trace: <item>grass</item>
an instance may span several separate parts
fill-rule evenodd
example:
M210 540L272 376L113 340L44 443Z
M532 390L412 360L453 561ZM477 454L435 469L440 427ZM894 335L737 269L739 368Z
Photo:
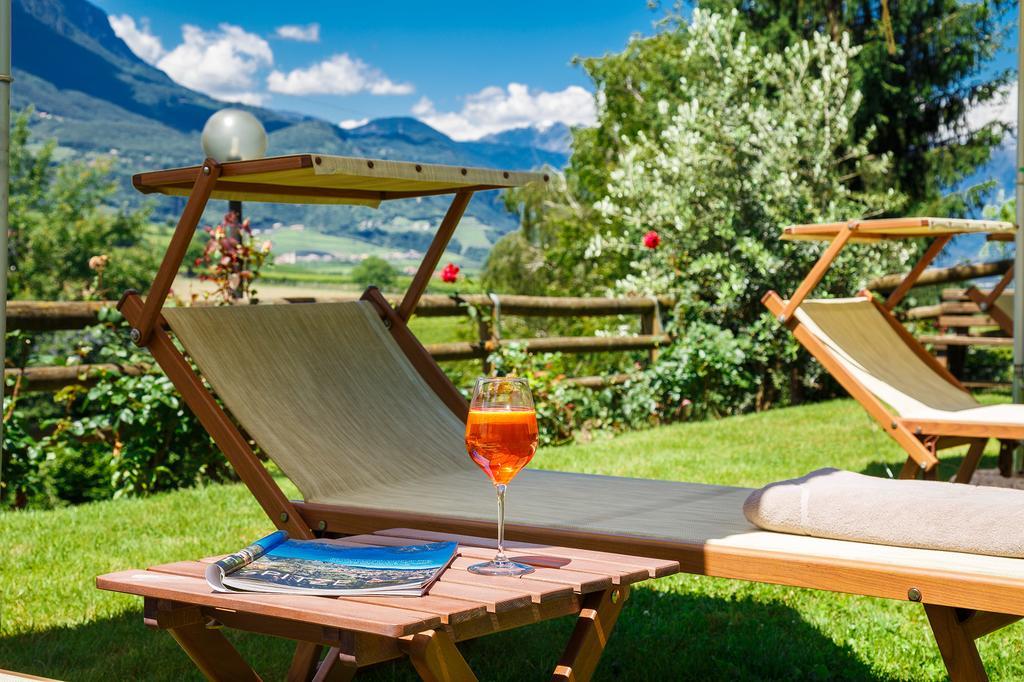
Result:
M268 523L249 494L238 484L166 493L143 500L119 500L50 511L7 513L0 516L0 530L7 552L1 582L4 598L0 638L0 668L74 680L144 679L161 680L199 679L198 673L168 635L142 627L140 599L95 590L94 575L232 550L268 530ZM945 674L921 607L908 603L693 576L676 576L644 584L634 592L605 653L596 679L839 679L940 680ZM901 452L851 401L842 400L702 423L682 424L539 452L533 463L539 468L752 486L827 465L882 475L902 462ZM551 670L572 625L563 619L464 643L462 650L482 680L541 679ZM993 679L1024 679L1024 631L1017 625L984 638L978 645ZM283 678L292 648L286 641L241 634L231 637L265 679ZM367 672L368 680L415 680L407 663L392 663ZM942 476L952 476L958 455L943 463ZM994 466L993 452L981 466Z

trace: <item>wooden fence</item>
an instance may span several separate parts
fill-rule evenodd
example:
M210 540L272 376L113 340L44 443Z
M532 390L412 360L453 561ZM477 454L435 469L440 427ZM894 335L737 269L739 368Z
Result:
M968 298L963 288L947 288L942 291L940 303L912 308L906 311L905 318L909 320L928 320L936 327L937 333L919 335L917 339L931 347L937 359L948 367L951 372L969 388L989 388L1004 387L1005 383L965 380L964 370L967 347L1012 347L1012 339L1004 335L993 318L980 310L979 306Z
M522 344L529 353L557 352L570 353L612 352L644 350L654 360L659 348L670 343L670 338L664 331L664 318L674 303L667 297L633 298L546 297L489 294L454 297L439 295L424 295L418 304L416 315L423 317L464 317L470 315L471 306L478 312L478 340L425 344L426 348L438 362L479 359L487 372L486 357L503 345ZM508 339L502 338L502 317L591 317L620 315L640 317L640 335L554 337ZM7 329L37 332L81 329L98 323L101 309L115 306L117 302L63 302L9 301L7 311ZM95 364L41 367L7 368L4 375L16 378L20 391L53 391L69 385L90 385L106 374L113 373L138 375L152 370L148 365ZM578 377L568 381L592 388L624 382L628 375L613 375L605 377ZM358 295L318 298L292 298L263 301L260 304L285 304L358 300Z

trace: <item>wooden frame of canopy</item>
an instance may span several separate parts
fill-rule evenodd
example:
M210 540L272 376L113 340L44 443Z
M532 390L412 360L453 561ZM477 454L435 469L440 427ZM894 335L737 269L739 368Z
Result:
M1012 337L1014 333L1012 317L996 304L999 298L1014 280L1015 276L1015 266L1011 265L992 289L986 293L973 285L964 292L974 303L978 304L981 311L989 315L998 326L1002 332L1008 336ZM994 234L989 236L990 241L1013 241L1012 235Z
M899 474L899 478L915 478L920 471L926 479L937 477L939 450L969 444L969 450L956 475L956 482L965 483L969 481L979 462L988 438L1000 440L1000 469L1005 471L1017 441L1024 439L1024 426L1012 424L951 423L944 421L903 418L896 414L836 359L832 352L795 317L794 313L818 285L841 252L850 243L871 243L912 238L932 239L929 246L905 277L882 303L869 290L863 290L857 295L871 302L905 344L932 370L955 388L966 392L966 388L917 341L891 312L910 290L925 270L954 236L969 233L986 233L992 235L1014 235L1014 225L1004 222L914 217L791 226L784 229L782 239L828 241L828 246L788 300L769 290L761 301L775 316L869 414L909 455Z
M133 182L140 191L185 195L189 198L147 298L127 291L119 306L132 328L133 341L149 350L274 524L297 538L372 533L390 528L416 529L417 536L428 540L433 532L491 536L495 523L457 516L288 500L249 446L248 441L171 338L160 309L209 198L298 202L374 204L382 200L453 193L452 203L397 310L372 286L362 296L376 309L398 347L442 403L464 422L468 411L467 403L406 325L473 192L548 179L539 175L303 155L223 164L208 160L202 166L137 175ZM524 523L508 523L505 530L508 540L563 546L680 562L680 570L699 575L777 584L921 603L925 608L945 665L954 681L987 679L974 640L1024 617L1024 581L1015 573L963 572L952 562L937 566L928 561L906 565L883 560L698 540L678 540ZM301 643L293 658L289 679L306 679L319 656L320 644ZM594 656L603 648L607 632L586 640L582 649ZM855 231L850 228L829 250L829 261ZM326 170L338 176L333 183L319 176ZM716 520L722 512L739 513L731 507L711 514Z

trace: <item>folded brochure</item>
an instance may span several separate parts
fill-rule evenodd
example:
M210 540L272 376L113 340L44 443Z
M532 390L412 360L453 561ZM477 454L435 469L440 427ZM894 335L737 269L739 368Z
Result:
M327 540L290 540L286 531L278 531L206 567L206 578L211 587L218 592L238 591L333 596L386 595L403 596L420 596L450 563L456 554L457 542L437 542L405 546L381 547L354 547Z

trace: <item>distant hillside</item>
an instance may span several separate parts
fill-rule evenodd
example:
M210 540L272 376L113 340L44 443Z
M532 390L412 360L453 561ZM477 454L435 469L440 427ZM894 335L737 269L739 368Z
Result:
M525 127L513 129L491 134L481 138L480 142L492 142L539 149L546 151L567 154L571 153L571 144L572 140L570 127L559 122L544 128L532 127Z
M105 12L84 0L13 0L13 107L18 111L30 105L36 109L31 123L34 139L57 138L62 155L85 157L104 155L117 157L116 171L124 188L121 199L134 204L145 200L130 187L129 176L142 170L194 164L201 160L199 133L208 116L225 105L248 109L262 121L270 136L268 154L311 152L514 169L565 166L569 149L558 141L569 133L553 125L544 131L510 131L476 142L458 142L414 118L381 118L349 131L319 119L256 107L229 105L174 83L166 74L139 59L111 29ZM282 205L248 205L245 212L260 225L303 223L308 230L363 239L385 247L424 249L431 231L408 226L438 223L447 205L444 198L430 198L417 202L397 202L377 210L349 207L301 207ZM516 218L503 209L499 193L489 192L475 197L466 214L473 219L455 235L465 246L462 252L469 264L480 263L493 241L516 225ZM171 218L180 210L182 199L150 198L157 218ZM208 210L206 220L215 220L226 208L216 204Z

